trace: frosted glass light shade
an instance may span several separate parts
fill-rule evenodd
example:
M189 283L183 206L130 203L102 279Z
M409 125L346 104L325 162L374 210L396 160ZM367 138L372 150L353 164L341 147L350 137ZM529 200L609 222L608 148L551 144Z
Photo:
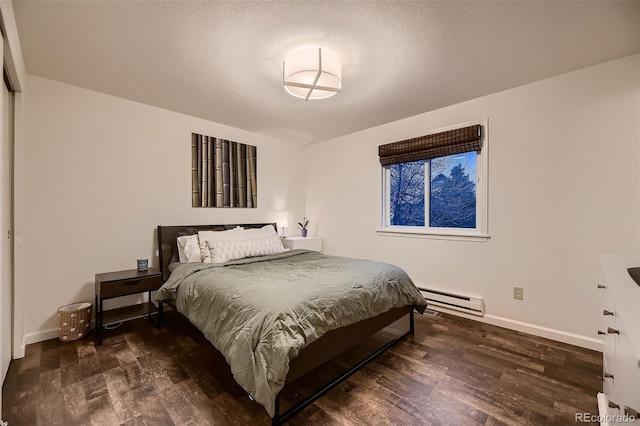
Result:
M286 211L281 211L276 213L276 222L278 227L280 228L284 228L288 227L288 212Z
M324 99L333 96L341 90L341 65L340 60L334 52L321 48L306 48L294 51L287 56L283 64L283 84L287 92L293 96L307 100L312 99Z

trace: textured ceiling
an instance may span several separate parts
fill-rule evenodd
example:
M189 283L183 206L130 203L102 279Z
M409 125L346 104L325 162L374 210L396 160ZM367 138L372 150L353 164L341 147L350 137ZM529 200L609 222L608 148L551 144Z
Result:
M590 1L549 2L429 1L394 2L390 1L259 1L210 2L202 1L13 1L27 73L60 81L282 139L302 143L317 142L631 54L640 52L640 2ZM282 61L288 52L305 45L319 45L337 52L343 63L343 91L330 99L306 102L289 96L282 87Z

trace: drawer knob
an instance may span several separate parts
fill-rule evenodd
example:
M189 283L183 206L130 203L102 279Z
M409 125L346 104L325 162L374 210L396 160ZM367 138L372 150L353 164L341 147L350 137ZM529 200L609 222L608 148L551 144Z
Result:
M607 329L607 333L610 334L616 334L620 335L619 330L611 328L612 327L608 327Z
M600 330L598 330L597 333L599 335L605 335L606 333Z
M599 284L597 286L598 289L605 289L606 287L605 285Z
M613 316L613 312L607 310L603 310L603 315L606 316Z
M604 376L605 379L614 379L614 375L607 372L605 372L603 376Z

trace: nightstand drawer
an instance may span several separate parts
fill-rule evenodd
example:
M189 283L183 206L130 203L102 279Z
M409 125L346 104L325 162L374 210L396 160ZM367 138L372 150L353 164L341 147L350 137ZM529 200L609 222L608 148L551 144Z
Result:
M111 273L97 274L95 282L95 292L99 299L105 299L144 292L147 291L157 290L162 284L162 280L161 275L153 270L142 272L133 271L124 271Z
M138 293L146 291L156 290L161 286L162 282L161 277L148 277L146 278L142 278L130 280L117 281L113 282L101 283L101 287L99 296L103 299Z

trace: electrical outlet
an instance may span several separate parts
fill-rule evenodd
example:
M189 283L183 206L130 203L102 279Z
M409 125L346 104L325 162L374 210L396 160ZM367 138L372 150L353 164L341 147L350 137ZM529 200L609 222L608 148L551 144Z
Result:
M519 300L523 300L523 295L524 291L523 288L519 287L513 287L513 298Z

